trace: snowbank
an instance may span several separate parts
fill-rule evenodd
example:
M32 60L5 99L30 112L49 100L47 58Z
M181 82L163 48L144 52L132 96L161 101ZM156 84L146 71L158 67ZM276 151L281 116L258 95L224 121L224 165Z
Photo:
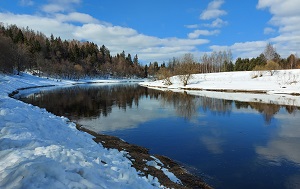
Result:
M20 88L55 85L60 86L73 84L76 82L70 81L62 81L43 79L24 74L23 76L14 76L0 75L0 188L89 188L140 188L144 189L151 188L163 188L155 177L150 176L146 177L142 177L131 165L131 161L126 158L126 152L120 152L114 149L109 150L98 144L93 141L91 135L77 130L75 124L63 117L58 117L44 110L8 97L8 94Z
M289 105L300 106L300 69L293 70L278 70L271 76L270 72L265 71L260 73L251 71L233 72L212 73L206 74L194 74L188 85L184 86L177 76L171 78L172 85L165 85L163 80L161 80L150 82L142 82L140 85L157 89L178 91L186 91L190 94L224 99L233 100L252 102L258 102L273 103L281 105Z

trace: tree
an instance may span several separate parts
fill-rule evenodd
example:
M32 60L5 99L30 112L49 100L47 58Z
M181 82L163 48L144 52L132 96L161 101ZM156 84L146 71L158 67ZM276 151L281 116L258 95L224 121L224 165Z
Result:
M15 66L17 73L17 75L19 75L21 71L25 70L26 66L28 65L30 60L29 57L29 52L26 46L21 44L15 46L15 55L16 57Z
M148 76L148 67L149 66L145 65L144 70L144 77L147 78Z
M274 60L278 55L274 46L270 43L268 43L265 48L264 53L264 55L267 61L270 60Z
M164 67L162 69L161 67L159 71L158 72L158 79L163 80L164 84L167 85L172 85L171 79L170 79L172 75L172 74L170 70Z
M179 65L176 66L175 70L176 76L177 74L179 78L183 85L184 86L186 86L190 80L191 78L192 80L192 74L198 73L197 72L197 67L195 63L194 56L191 54L189 53L184 55Z
M296 64L296 56L293 54L292 54L287 58L290 69L293 69Z
M12 42L12 40L10 38L6 37L0 35L0 72L7 73L13 73L13 69L15 60L15 52L13 47L14 45Z

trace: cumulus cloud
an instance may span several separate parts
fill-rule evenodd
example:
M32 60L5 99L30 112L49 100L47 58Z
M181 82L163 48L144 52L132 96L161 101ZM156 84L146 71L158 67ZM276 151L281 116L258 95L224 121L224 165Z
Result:
M297 5L297 0L287 0L283 1L279 0L259 0L257 5L257 9L267 10L271 13L272 17L268 23L268 24L272 26L264 28L264 34L278 34L277 36L267 39L264 41L248 41L235 43L231 45L224 46L214 45L209 48L216 51L221 50L231 49L232 53L235 58L240 57L246 58L246 57L250 58L259 56L263 52L265 47L267 43L271 43L275 46L277 51L281 57L285 58L292 54L300 54L299 48L300 42L300 25L296 23L300 23L300 7L294 5Z
M47 13L54 13L61 12L72 11L74 6L80 4L81 2L81 0L49 0L49 4L42 6L42 10Z
M200 35L206 36L215 35L219 34L221 32L218 30L211 30L213 31L205 30L196 30L193 32L188 34L188 37L192 39L198 38Z
M207 9L206 9L201 13L200 18L200 19L205 20L214 19L227 14L227 12L223 10L220 9L221 5L225 2L222 0L215 0L211 2L208 5Z
M55 15L56 19L60 21L61 22L71 22L88 23L99 23L99 21L91 16L87 14L76 12L71 12L73 13L65 14L57 14Z
M191 39L169 38L160 38L152 36L148 36L143 34L138 33L137 31L131 28L122 27L118 26L107 26L99 24L86 24L81 27L77 27L76 31L72 34L78 39L85 40L90 40L95 42L99 44L103 43L114 53L118 53L125 49L133 54L137 54L144 60L150 61L156 59L158 60L167 59L174 56L174 54L178 55L187 53L191 51L196 50L196 46L208 43L209 41L205 39Z
M0 20L5 20L6 25L7 24L14 24L20 27L22 27L26 28L27 26L31 29L42 32L47 36L49 36L52 34L59 36L64 39L71 39L73 38L71 34L71 32L75 30L76 26L71 24L61 22L52 18L46 18L48 17L30 15L20 14L4 13L0 13Z
M278 28L279 35L273 38L268 39L277 46L277 50L282 57L286 57L293 53L299 53L300 35L300 24L296 24L300 22L300 7L295 5L297 5L299 0L284 0L286 1L276 0L272 1L268 0L259 0L257 7L259 9L267 9L272 15L272 19L268 22L273 26ZM267 33L271 30L267 29Z
M215 19L214 22L213 20L211 24L205 24L205 26L215 28L220 28L228 24L228 22L223 20L219 18Z
M262 9L269 8L271 14L281 17L289 17L299 15L300 7L298 6L297 6L299 2L298 0L284 0L286 1L278 0L259 0L257 7L258 9Z

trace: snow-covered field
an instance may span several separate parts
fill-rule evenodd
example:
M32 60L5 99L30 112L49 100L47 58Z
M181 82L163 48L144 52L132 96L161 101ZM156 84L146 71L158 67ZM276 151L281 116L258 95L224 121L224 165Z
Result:
M140 85L163 90L171 90L179 92L185 90L189 94L232 100L251 102L257 102L272 103L282 105L291 105L300 106L300 69L293 70L281 70L275 71L274 75L271 76L270 72L265 71L260 73L251 71L233 72L228 72L204 74L195 74L186 86L184 87L182 83L177 76L171 78L172 85L165 85L163 80L161 80L150 82L142 82ZM227 91L225 93L219 91Z
M9 76L0 74L0 188L14 189L19 188L106 188L110 189L114 188L139 188L143 189L150 188L164 188L160 184L158 180L150 175L146 177L140 176L138 172L131 166L131 162L127 157L127 152L104 148L102 145L94 142L91 135L77 130L74 123L70 122L67 118L56 116L44 110L8 97L8 94L20 88L29 87L53 85L58 86L64 86L76 83L72 81L59 81L39 78L26 74L22 76Z

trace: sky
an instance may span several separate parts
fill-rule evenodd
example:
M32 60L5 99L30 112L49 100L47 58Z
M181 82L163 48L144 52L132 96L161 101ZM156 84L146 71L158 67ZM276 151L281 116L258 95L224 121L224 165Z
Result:
M93 42L100 46L105 45L110 51L112 56L123 51L133 56L137 54L140 62L145 64L156 61L160 63L167 62L174 57L180 57L187 53L193 54L195 59L199 61L204 52L208 54L215 51L231 50L234 62L237 57L250 58L259 56L264 50L267 44L271 43L283 59L292 54L300 55L300 11L299 0L249 0L245 1L229 0L154 0L150 1L132 0L88 0L0 0L0 22L7 24L15 24L20 27L28 27L33 30L43 32L48 38L52 33L55 37L59 36L63 39L70 40L74 39Z

